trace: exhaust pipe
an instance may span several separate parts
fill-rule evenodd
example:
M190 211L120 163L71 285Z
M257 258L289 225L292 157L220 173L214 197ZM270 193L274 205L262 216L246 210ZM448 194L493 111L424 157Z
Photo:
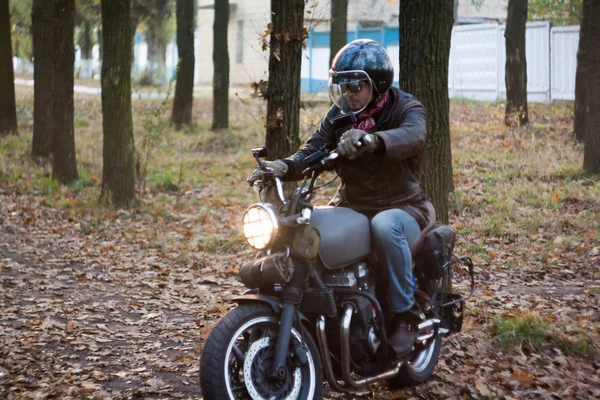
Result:
M341 353L342 374L345 384L357 389L374 382L392 378L398 374L403 364L401 360L394 368L374 376L368 377L358 380L353 380L351 373L350 333L350 326L352 315L354 311L354 307L350 304L347 304L341 324L341 341L342 349Z
M320 315L317 322L317 338L321 353L326 377L329 383L335 391L344 393L349 391L342 386L346 386L342 382L338 382L333 371L332 361L331 356L329 349L325 332L325 315Z

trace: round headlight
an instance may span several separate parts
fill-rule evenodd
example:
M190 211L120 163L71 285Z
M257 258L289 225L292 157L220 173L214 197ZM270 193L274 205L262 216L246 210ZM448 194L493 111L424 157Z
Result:
M272 243L278 232L278 222L275 211L272 206L265 204L254 204L248 208L243 219L243 230L245 238L252 247L258 250L265 249Z

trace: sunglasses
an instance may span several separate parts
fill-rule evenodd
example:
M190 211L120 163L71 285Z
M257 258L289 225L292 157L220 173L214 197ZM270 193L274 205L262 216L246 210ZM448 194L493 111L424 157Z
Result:
M361 91L362 87L366 85L366 80L354 80L356 81L351 81L346 84L339 84L343 94L347 91L349 91L353 93L357 93Z

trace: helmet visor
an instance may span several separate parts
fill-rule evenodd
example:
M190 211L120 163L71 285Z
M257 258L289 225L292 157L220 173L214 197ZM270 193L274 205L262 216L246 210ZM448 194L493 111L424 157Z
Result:
M358 70L356 71L346 71L342 72L330 71L329 85L329 94L331 101L335 104L344 112L360 112L368 105L373 96L373 88L369 76L365 71Z

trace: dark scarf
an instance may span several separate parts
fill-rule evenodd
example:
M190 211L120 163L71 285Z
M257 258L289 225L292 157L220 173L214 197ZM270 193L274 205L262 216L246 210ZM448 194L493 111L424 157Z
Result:
M389 90L376 101L374 106L368 108L357 115L357 122L351 125L350 124L350 129L359 129L367 132L376 125L376 119L382 112L385 106L389 99Z

